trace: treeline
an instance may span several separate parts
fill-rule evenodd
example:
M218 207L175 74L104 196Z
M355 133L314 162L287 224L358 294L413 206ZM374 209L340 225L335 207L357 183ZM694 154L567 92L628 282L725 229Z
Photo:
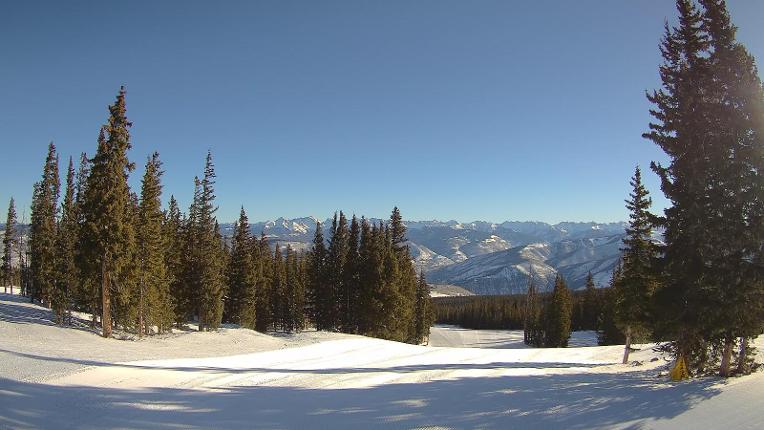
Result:
M91 313L93 327L100 323L105 338L116 328L144 335L165 332L195 321L200 331L215 330L226 322L261 331L276 330L295 332L314 325L317 329L355 333L417 344L428 338L432 317L429 290L423 275L417 277L405 239L406 230L399 210L394 208L389 222L374 224L354 216L349 224L343 212L335 216L329 237L325 242L318 222L312 250L303 253L276 245L273 251L264 235L254 238L243 207L230 240L222 236L215 214L215 170L211 154L207 154L203 175L194 179L194 199L187 213L182 213L175 198L171 196L166 210L162 210L162 165L157 152L148 157L139 195L131 191L127 180L135 165L128 158L131 124L126 118L125 91L122 87L99 134L95 156L81 155L77 170L70 157L62 197L56 145L50 143L41 180L34 186L28 256L22 263L21 293L52 309L59 325L69 323L72 309ZM15 206L11 199L4 244L3 285L11 284L13 276L11 257L19 239L15 234Z
M585 289L580 291L568 291L562 276L556 279L557 291L538 293L533 282L529 282L529 293L504 296L474 296L433 298L437 324L450 324L472 329L501 329L526 331L526 342L531 346L546 347L566 346L570 331L590 330L598 332L599 343L603 345L618 343L618 336L614 332L611 295L609 288L596 289L591 273L588 275Z

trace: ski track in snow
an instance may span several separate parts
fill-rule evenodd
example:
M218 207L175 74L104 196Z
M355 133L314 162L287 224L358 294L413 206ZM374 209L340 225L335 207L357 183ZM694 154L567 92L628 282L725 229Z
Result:
M121 428L161 429L248 428L588 428L760 428L764 423L761 399L764 392L764 373L723 382L713 377L673 384L657 374L667 363L647 345L631 355L641 366L619 365L623 347L575 347L564 349L509 348L522 345L521 333L498 330L478 332L451 327L435 327L431 343L447 343L449 347L416 346L356 336L316 333L274 337L234 328L217 333L186 333L159 339L151 338L133 342L102 339L86 329L64 329L51 325L49 311L0 294L0 428L65 428L88 429ZM591 343L592 333L580 333L573 339L577 345Z

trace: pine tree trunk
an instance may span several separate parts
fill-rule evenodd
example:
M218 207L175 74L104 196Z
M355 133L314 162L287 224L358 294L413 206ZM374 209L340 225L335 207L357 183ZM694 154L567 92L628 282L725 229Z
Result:
M744 374L748 371L747 367L746 358L748 342L747 338L741 335L740 340L740 344L738 360L737 371L740 374Z
M102 324L102 334L105 339L111 337L112 331L112 327L110 311L110 295L109 274L106 268L106 263L104 259L101 264L102 292L102 316L101 320Z
M142 278L140 287L139 306L139 313L138 330L139 338L142 338L144 334L144 282Z
M730 377L730 372L732 349L734 343L730 336L725 339L719 375L722 377Z
M625 335L625 343L622 364L627 364L629 359L630 352L631 346L631 337L632 339L631 327L627 325Z

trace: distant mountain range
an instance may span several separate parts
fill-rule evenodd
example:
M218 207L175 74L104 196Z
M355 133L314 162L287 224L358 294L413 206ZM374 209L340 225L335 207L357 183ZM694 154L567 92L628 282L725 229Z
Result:
M556 272L562 272L572 289L584 288L587 273L591 271L598 286L606 286L619 255L626 223L565 222L556 224L511 221L500 223L478 221L467 223L452 221L409 221L407 235L412 255L417 268L426 272L428 280L433 283L460 286L476 294L508 294L525 292L528 276L532 271L541 290L551 289ZM310 249L317 218L306 217L253 223L251 227L254 234L264 233L271 242L301 250ZM325 238L329 237L330 219L322 222ZM222 225L228 235L233 225Z

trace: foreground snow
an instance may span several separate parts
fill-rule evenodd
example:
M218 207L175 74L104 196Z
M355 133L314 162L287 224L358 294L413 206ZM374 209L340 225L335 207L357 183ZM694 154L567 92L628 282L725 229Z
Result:
M276 338L233 328L219 333L177 335L167 339L152 339L133 342L101 339L86 330L63 329L45 324L45 309L0 299L0 364L0 375L0 427L19 428L352 428L364 427L497 428L757 428L764 420L760 399L764 393L764 373L723 383L710 379L674 384L656 375L665 362L647 346L632 356L643 366L620 366L621 347L588 347L561 349L494 349L421 347L355 336L313 334ZM15 366L34 366L46 362L54 377L18 370ZM186 353L197 358L177 358L184 343L191 347ZM156 360L128 361L151 353Z

